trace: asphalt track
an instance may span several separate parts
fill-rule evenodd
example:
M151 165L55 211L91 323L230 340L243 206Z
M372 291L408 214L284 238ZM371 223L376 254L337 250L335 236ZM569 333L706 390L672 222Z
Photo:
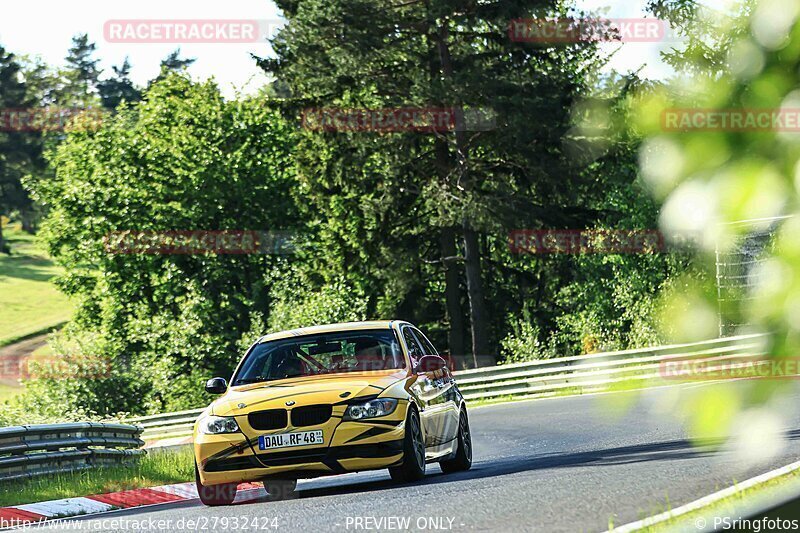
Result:
M259 500L221 508L208 508L195 501L114 512L85 518L71 530L183 531L192 530L223 531L234 530L304 532L330 531L457 530L510 531L603 531L686 503L742 480L800 459L800 388L793 384L777 406L785 422L781 431L786 437L782 451L757 465L747 464L730 448L696 448L688 440L683 421L672 412L674 395L697 389L714 390L718 385L709 384L653 389L638 394L624 393L557 398L478 407L470 410L475 456L471 471L445 476L436 465L429 465L427 478L420 483L404 485L393 484L386 471L368 472L300 482L296 498L282 501Z

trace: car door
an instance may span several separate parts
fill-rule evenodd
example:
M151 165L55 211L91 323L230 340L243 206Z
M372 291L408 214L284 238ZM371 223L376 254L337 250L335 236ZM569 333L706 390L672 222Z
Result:
M434 382L428 375L417 371L418 363L424 354L424 350L414 334L410 326L402 326L401 332L411 363L412 367L417 375L417 379L411 387L411 389L419 404L421 422L424 430L426 447L435 446L439 441L439 423L437 419L440 414L436 408L436 402L439 391Z
M435 411L436 429L439 439L439 443L449 442L457 436L459 416L458 396L454 380L448 371L445 376L432 380L438 393L432 401L432 407ZM412 331L422 348L424 355L439 355L432 343L419 329L411 327Z
M425 437L426 447L435 447L446 441L444 429L446 422L445 410L446 410L445 400L443 396L444 388L441 380L425 373L417 372L417 379L413 386L413 390L420 404L421 414L421 421L425 430ZM412 364L415 368L420 358L427 354L414 330L410 325L405 325L401 330Z

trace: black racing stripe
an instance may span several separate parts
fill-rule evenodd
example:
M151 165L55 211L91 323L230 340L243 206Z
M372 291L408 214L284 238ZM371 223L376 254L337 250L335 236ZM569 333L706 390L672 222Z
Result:
M337 474L341 474L346 473L346 469L335 459L326 459L322 461L324 465L331 469L331 471Z
M372 394L370 395L366 395L347 399L333 404L334 406L343 405L350 405L364 402L372 400L378 398L378 394Z
M378 420L366 419L368 420L358 421L365 424L377 424L394 426L398 426L403 423L403 420Z
M347 441L348 443L361 440L380 435L392 431L392 428L378 427L372 427Z
M456 437L449 439L445 441L441 441L437 440L432 443L431 446L439 446L450 443L457 439L457 435Z
M247 439L243 442L229 447L209 457L207 461L222 459L226 458L236 453L241 453L247 448L251 447L253 443L257 441L257 438L252 440L251 439Z
M370 444L344 445L329 448L328 452L328 456L341 460L346 459L361 458L366 459L391 457L400 453L403 453L404 439Z

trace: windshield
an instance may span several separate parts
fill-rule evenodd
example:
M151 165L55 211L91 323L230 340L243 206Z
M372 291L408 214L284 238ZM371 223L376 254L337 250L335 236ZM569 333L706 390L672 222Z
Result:
M339 332L304 336L265 342L257 345L249 352L233 381L233 385L238 385L270 381L288 378L325 374L372 371L404 368L405 364L401 349L393 330L364 330Z

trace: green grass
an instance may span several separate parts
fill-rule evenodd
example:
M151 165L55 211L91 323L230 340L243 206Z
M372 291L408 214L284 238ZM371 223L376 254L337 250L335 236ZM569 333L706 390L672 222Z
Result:
M511 395L505 395L503 396L496 397L489 399L480 399L470 400L467 402L468 406L473 407L477 407L497 404L511 402L515 401L519 398Z
M0 404L7 400L9 400L25 391L22 385L11 385L0 383ZM56 354L48 343L30 353L33 358L53 357ZM4 418L0 415L0 422Z
M754 498L779 496L777 492L791 484L797 484L800 480L800 469L794 470L776 478L760 483L750 488L738 490L733 494L701 508L660 522L640 529L637 531L649 533L660 533L665 531L690 530L696 527L697 520L701 519L708 525L713 524L714 517L739 516L746 510L748 505ZM673 511L667 495L666 503L659 506L648 514L640 517L640 519L660 514L664 512ZM728 488L717 485L713 492ZM734 478L729 485L737 487L737 482ZM609 523L613 525L613 518L609 517Z
M3 401L8 400L22 392L22 387L11 386L0 383L0 403L5 402Z
M194 480L194 468L192 451L189 446L177 451L149 453L131 466L119 466L88 470L67 474L51 475L25 480L3 482L0 486L0 507L38 502L71 497L86 496L139 488L151 487Z
M0 254L0 307L2 314L0 320L0 347L36 333L43 332L68 320L72 312L72 308L66 296L59 292L51 281L53 277L59 274L60 270L36 243L33 236L21 231L19 224L10 224L4 228L4 235L12 251L12 255Z

